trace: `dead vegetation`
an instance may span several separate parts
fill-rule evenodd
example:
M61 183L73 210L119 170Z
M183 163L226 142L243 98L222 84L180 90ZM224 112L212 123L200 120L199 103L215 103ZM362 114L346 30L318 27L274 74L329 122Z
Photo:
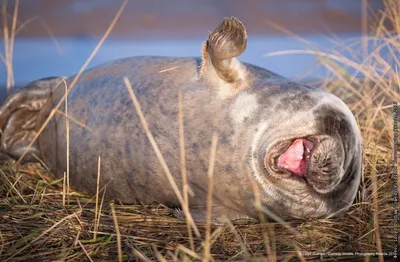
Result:
M40 164L23 165L16 171L13 161L0 165L0 261L95 261L99 260L114 261L158 260L162 261L181 260L238 260L301 261L321 259L325 261L345 260L350 261L364 260L364 256L393 252L396 246L394 239L394 212L398 207L398 202L394 202L396 176L393 170L393 150L399 146L393 143L393 101L400 101L399 93L400 79L397 69L400 65L397 56L400 46L398 39L400 34L400 4L395 1L385 1L386 9L382 12L375 29L376 35L365 37L360 45L367 46L368 54L364 49L349 45L341 46L341 50L325 53L319 51L321 63L332 71L332 76L323 81L322 87L336 94L346 102L354 113L359 124L363 140L363 175L357 199L348 212L341 218L306 221L300 220L289 222L290 228L277 223L260 223L246 220L214 226L206 225L196 225L174 218L169 209L162 205L130 206L104 201L102 197L105 189L99 188L97 196L86 196L67 189L64 180L55 181L49 171ZM340 54L344 49L353 53L352 60ZM351 75L346 72L349 66L363 75ZM395 32L387 32L385 23L392 23ZM384 47L391 57L382 57L381 51ZM185 203L185 189L181 200Z

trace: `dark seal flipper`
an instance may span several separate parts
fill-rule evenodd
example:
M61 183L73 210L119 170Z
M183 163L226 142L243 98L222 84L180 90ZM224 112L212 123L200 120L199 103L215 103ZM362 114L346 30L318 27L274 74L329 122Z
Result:
M3 156L8 155L14 158L18 158L27 150L27 156L23 159L28 161L31 157L31 153L39 154L36 142L31 148L27 148L34 138L35 137L40 126L37 125L38 115L54 90L56 88L62 84L64 79L63 77L50 77L31 82L21 89L9 96L0 108L0 121L1 139L0 150Z

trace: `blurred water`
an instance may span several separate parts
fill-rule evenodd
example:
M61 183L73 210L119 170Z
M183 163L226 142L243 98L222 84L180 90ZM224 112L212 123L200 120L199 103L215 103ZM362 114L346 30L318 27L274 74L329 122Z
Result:
M252 0L248 1L238 0L220 0L216 1L208 0L130 0L112 33L113 35L134 37L140 39L144 36L197 36L215 27L223 17L235 16L241 19L245 25L249 34L258 34L262 35L282 33L271 25L271 21L291 31L302 35L308 33L330 33L361 32L362 0ZM19 7L19 21L25 21L37 16L43 19L57 36L96 35L101 35L108 26L123 0L56 0L21 0ZM29 30L22 30L18 36L47 37L49 32L44 30L41 23L35 22L29 24ZM368 0L369 21L373 20L378 11L383 8L382 0ZM8 1L10 15L12 12L12 6L14 1Z
M20 38L15 40L13 69L16 85L21 86L30 81L49 76L69 76L78 72L97 44L99 39L83 38L57 38L61 51L50 38ZM296 49L311 49L309 45L288 36L249 36L247 48L244 54L240 56L240 60L258 65L295 80L306 80L325 77L328 72L322 67L316 67L318 63L316 57L311 55L286 55L271 57L267 57L263 55L272 52ZM138 41L134 41L123 39L109 39L108 38L88 67L92 67L114 59L125 57L143 55L182 56L200 56L201 47L204 42L204 38L164 40L158 39ZM314 47L327 51L337 49L337 44L330 38L312 35L302 36L305 41L311 42ZM0 99L5 97L6 73L3 63L0 67ZM356 34L337 35L336 41L349 44L360 37ZM1 42L0 47L3 51L5 46Z

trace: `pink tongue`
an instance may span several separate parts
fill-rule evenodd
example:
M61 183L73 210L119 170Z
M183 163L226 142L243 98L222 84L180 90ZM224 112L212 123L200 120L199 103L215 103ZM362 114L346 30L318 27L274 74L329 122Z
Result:
M303 158L304 154L304 139L296 139L290 146L279 158L278 161L278 167L284 168L297 175L303 176L306 175L306 167L307 163L306 162Z

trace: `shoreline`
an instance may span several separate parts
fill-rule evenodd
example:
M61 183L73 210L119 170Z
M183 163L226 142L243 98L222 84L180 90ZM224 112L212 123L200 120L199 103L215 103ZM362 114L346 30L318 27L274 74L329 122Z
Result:
M114 36L128 36L134 39L153 36L164 37L192 37L211 30L221 21L223 17L236 16L245 24L249 34L274 35L283 35L270 23L274 23L296 34L334 34L362 32L361 18L361 1L343 1L339 2L330 0L310 0L305 3L294 0L279 1L275 0L254 0L246 2L235 0L221 0L217 2L206 0L172 0L167 3L157 1L137 0L128 3L113 31ZM49 0L37 0L33 1L20 1L18 20L22 23L37 16L41 21L34 21L19 32L19 36L32 37L46 37L49 29L57 37L81 37L102 35L123 1L119 0L110 2L98 0L91 1ZM368 0L370 17L384 7L381 0ZM9 15L13 13L13 7L10 3L8 8ZM370 26L374 19L369 19L368 23Z

